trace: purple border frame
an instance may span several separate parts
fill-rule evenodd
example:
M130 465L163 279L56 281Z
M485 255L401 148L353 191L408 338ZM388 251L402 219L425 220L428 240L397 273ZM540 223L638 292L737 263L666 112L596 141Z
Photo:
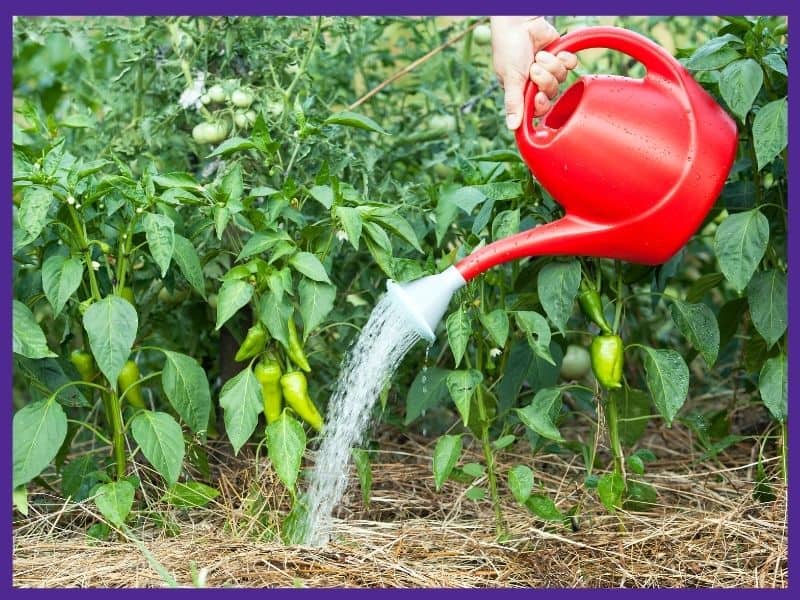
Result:
M11 180L12 46L12 15L182 15L186 14L205 15L315 15L457 15L484 14L489 5L485 0L447 0L438 2L410 0L400 3L377 2L373 0L341 0L335 4L318 0L268 0L260 2L241 0L227 0L223 3L200 0L151 0L113 4L107 0L74 0L68 3L51 0L28 1L8 0L0 6L0 53L3 66L0 102L1 112L7 116L0 121L0 137L4 141L0 148L0 177L9 190ZM714 14L788 14L790 31L800 14L795 3L789 0L668 0L662 4L649 6L640 0L610 0L600 3L583 0L560 0L540 12L555 10L562 14L604 15L647 14L699 15ZM0 358L5 368L0 368L0 389L10 390L12 386L11 315L12 232L11 211L6 209L0 222L0 239L7 251L0 252L0 277L10 286L3 292L0 331L5 342L0 349ZM435 594L474 594L487 593L520 596L531 592L524 590L499 589L486 592L479 590L382 590L319 589L293 590L269 589L269 595L299 594L306 597L310 594L323 594L327 597L342 597L346 594L378 594L385 598L412 593L431 597ZM6 550L0 570L3 592L21 596L58 594L60 598L87 594L95 597L106 592L101 589L77 590L24 590L12 587L12 532L10 519L0 523L2 530L2 547ZM792 325L800 311L792 301L800 297L800 282L792 269L789 273L789 373L799 362L793 358L800 347L800 332ZM6 409L1 416L6 435L0 435L5 460L0 463L0 497L11 498L11 410ZM671 589L646 591L650 595L733 594L737 596L788 594L790 590L709 590ZM529 14L540 8L537 3L505 0L491 4L493 14ZM608 590L576 589L532 590L559 599L602 593ZM159 591L155 593L202 594L253 594L255 590L238 589L180 590ZM789 102L789 127L790 153L799 130L794 102ZM791 465L798 464L800 435L790 433L789 453ZM800 241L797 235L789 235L788 254L792 262L800 255ZM800 498L797 485L789 487L789 517ZM789 570L798 564L791 542L798 537L789 529ZM790 374L789 383L790 408L793 397L800 397L800 386ZM794 77L789 79L789 96L794 97L800 94L800 87ZM117 593L142 596L153 592L147 589L129 589ZM798 202L795 186L789 185L789 208ZM789 210L789 230L793 233L799 217ZM790 44L790 65L797 65L797 49ZM800 172L791 161L787 168L793 176Z

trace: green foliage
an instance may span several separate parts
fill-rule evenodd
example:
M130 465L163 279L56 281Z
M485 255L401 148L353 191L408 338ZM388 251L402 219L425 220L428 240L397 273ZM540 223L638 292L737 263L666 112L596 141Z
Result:
M167 483L166 503L198 509L215 496L215 488L191 479L183 458L203 449L207 437L221 436L237 454L266 437L267 455L295 502L280 534L286 540L300 539L302 468L307 430L287 413L265 429L260 388L246 362L232 372L220 342L241 339L259 320L270 334L264 352L289 368L290 321L309 360L311 394L323 410L343 356L383 291L387 276L404 282L448 267L477 247L559 218L564 211L530 174L499 114L503 96L492 75L490 49L462 41L437 53L383 92L352 108L361 96L468 26L468 21L415 18L88 17L78 20L19 18L14 27L13 221L14 487L21 492L60 469L62 494L77 500L93 497L106 521L119 527L140 502L125 476L136 447ZM439 437L432 457L436 489L449 478L464 480L474 501L488 494L500 514L495 454L524 442L535 452L575 448L573 425L587 420L606 425L614 465L596 481L599 499L608 509L652 507L657 495L648 484L623 477L625 468L641 478L649 458L637 445L648 423L690 427L707 458L740 441L727 419L696 408L694 397L735 385L737 404L761 402L782 425L787 415L787 48L783 17L649 19L628 16L617 23L652 37L655 26L666 22L677 56L738 123L738 156L713 210L686 250L661 267L644 267L582 257L539 257L497 266L459 293L425 364L412 352L392 383L406 404L386 403L382 418L397 426ZM606 317L628 347L623 387L608 393L587 378L565 382L558 377L565 349L571 344L587 347L598 331L574 310L582 278L592 282L602 296ZM564 515L552 500L536 492L531 467L520 463L507 474L510 494L541 519L560 523ZM116 378L126 361L136 359L146 410L121 400ZM618 52L580 63L585 73L642 74ZM67 358L74 349L90 351L100 373L84 383ZM482 465L456 467L470 434L483 452ZM368 455L355 454L365 504L371 487ZM68 454L73 448L92 448L85 457ZM576 22L558 17L559 30ZM597 461L585 451L587 470Z

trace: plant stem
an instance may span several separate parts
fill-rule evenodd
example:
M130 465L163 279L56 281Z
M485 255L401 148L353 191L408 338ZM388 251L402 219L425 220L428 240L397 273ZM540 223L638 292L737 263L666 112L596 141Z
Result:
M311 57L315 49L317 39L321 30L322 18L321 16L316 19L315 26L309 44L308 49L298 70L286 91L284 95L285 101L285 106L288 108L292 92L294 88L297 84L300 78L305 72Z
M135 212L133 217L129 223L124 235L124 239L120 240L120 246L117 267L117 290L121 290L125 285L127 272L128 258L131 252L131 248L132 242L134 225L136 220Z
M619 330L621 323L622 303L624 286L623 283L622 270L620 261L615 261L616 273L617 273L616 300L616 305L615 316L613 326L613 334L618 335Z
M106 406L108 419L112 429L112 437L113 455L116 467L116 475L117 479L121 479L125 476L127 468L126 459L124 431L121 409L121 403L115 390L108 395Z
M81 247L81 251L84 253L92 296L95 301L99 301L101 296L93 268L92 267L92 260L91 247L88 242L88 237L84 226L78 217L77 211L72 205L68 205L68 209L74 225L75 233L78 238Z
M788 439L787 430L787 426L785 421L780 423L781 435L781 466L783 479L785 484L789 483L788 482L787 461L787 445Z
M461 103L467 102L469 89L468 70L468 66L471 62L471 54L473 35L472 29L468 29L468 32L465 38L463 46L461 64L461 70L462 68L460 85Z
M481 440L484 456L486 461L489 489L491 499L495 515L497 536L500 537L504 536L506 532L498 491L494 456L489 438L489 428L488 417L484 401L482 389L478 385L477 392L478 407L481 425Z
M606 418L610 443L613 458L614 472L622 477L622 481L626 483L626 477L622 447L619 435L619 422L618 409L615 395L610 392L605 395L606 404L605 402Z
M763 193L760 172L758 168L757 156L756 154L754 140L752 133L752 128L754 117L748 116L746 119L745 123L749 136L748 135L747 145L752 165L751 166L753 175L756 200L756 207L760 207L763 201Z

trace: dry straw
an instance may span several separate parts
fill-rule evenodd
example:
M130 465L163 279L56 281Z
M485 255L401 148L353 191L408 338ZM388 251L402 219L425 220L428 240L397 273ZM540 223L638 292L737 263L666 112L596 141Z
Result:
M206 510L183 511L159 504L159 513L139 516L131 531L181 586L193 586L192 564L209 586L270 587L785 587L787 583L786 488L774 481L775 502L761 504L753 499L754 443L744 442L722 454L719 461L692 462L689 434L678 427L651 434L644 445L654 450L660 461L650 465L644 479L658 489L660 505L653 512L610 515L579 485L585 474L580 460L571 455L541 455L531 459L528 452L503 453L500 458L500 472L524 461L536 470L537 484L564 510L582 501L583 513L577 529L545 523L514 504L509 493L504 508L511 539L501 544L495 540L490 502L467 500L463 484L449 483L436 494L431 474L429 441L385 433L373 465L373 492L370 507L364 508L355 476L337 516L334 542L325 548L285 547L269 537L269 530L288 509L288 500L267 463L250 452L233 461L222 442L210 447L220 495ZM89 543L83 531L97 517L91 503L62 503L42 492L33 499L30 516L16 523L14 539L14 585L26 587L127 587L162 586L166 583L135 545L121 536L114 542ZM158 480L139 466L140 478ZM168 534L165 518L178 527ZM152 486L150 494L157 498L160 492Z

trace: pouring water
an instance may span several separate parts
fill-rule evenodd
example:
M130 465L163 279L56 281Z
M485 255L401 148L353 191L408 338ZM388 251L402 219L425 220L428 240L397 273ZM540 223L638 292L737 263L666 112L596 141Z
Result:
M332 527L332 512L343 496L348 482L348 465L352 448L360 442L367 427L372 409L380 393L412 346L422 338L432 343L435 328L445 311L453 293L465 283L458 270L451 268L438 275L427 277L408 284L388 283L388 291L377 304L355 343L346 356L333 394L329 403L328 417L308 493L308 510L304 533L304 542L312 545L323 545L329 541Z

